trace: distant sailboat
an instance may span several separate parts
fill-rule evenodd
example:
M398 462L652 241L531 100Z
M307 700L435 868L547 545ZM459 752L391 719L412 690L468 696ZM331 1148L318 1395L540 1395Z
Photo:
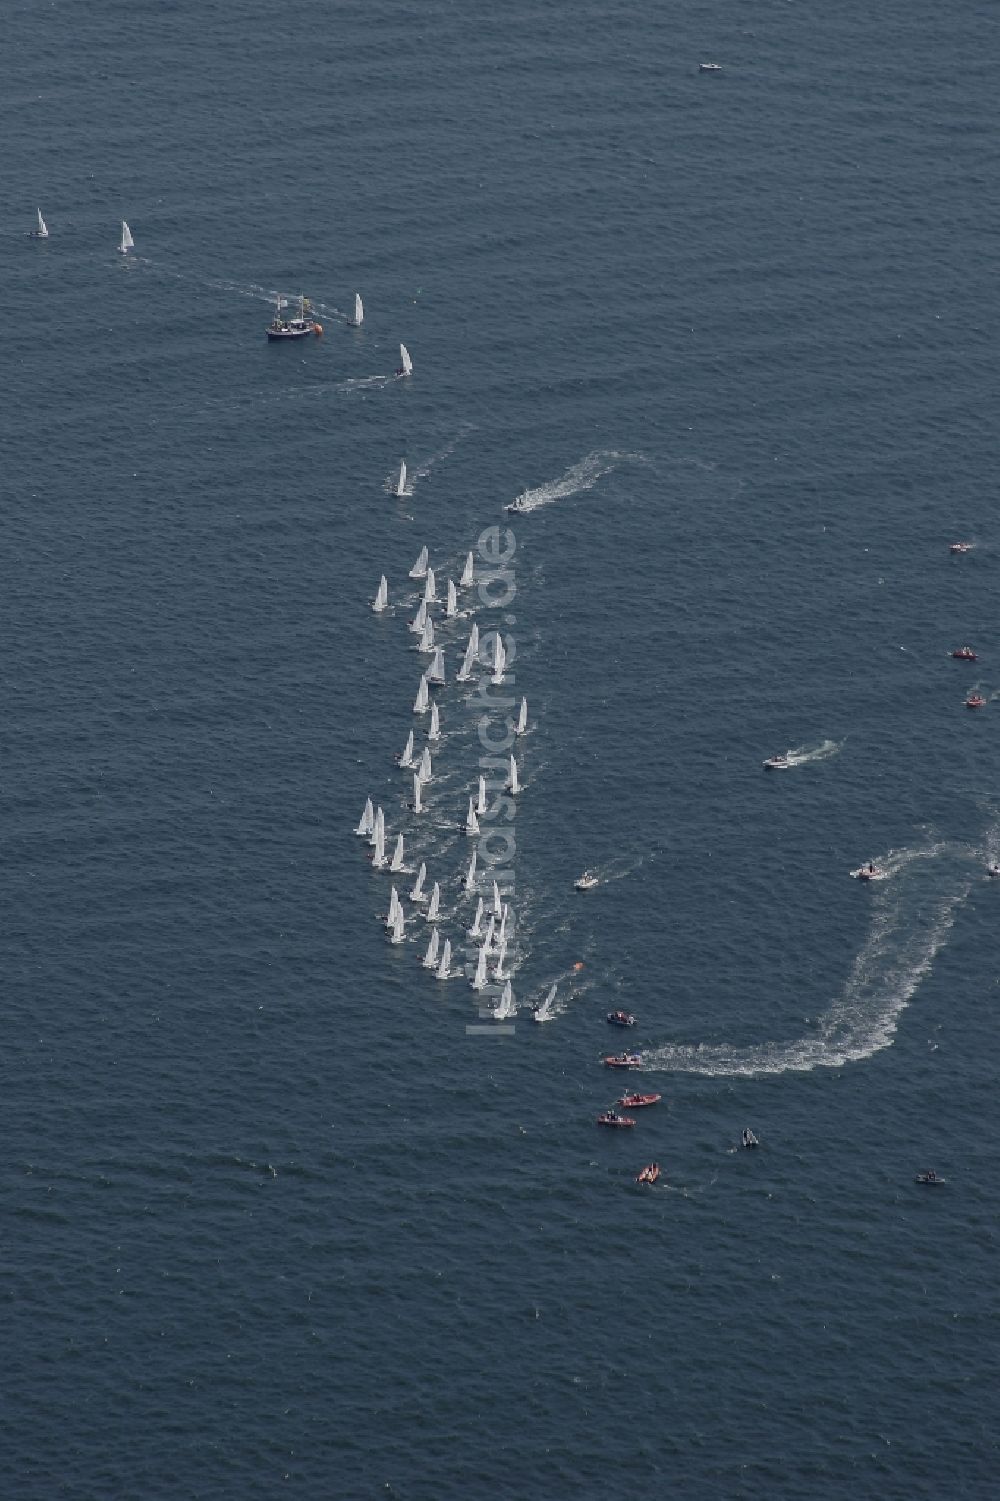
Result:
M447 618L454 618L457 614L457 591L453 580L449 579L447 584L446 615Z
M400 461L400 468L395 493L396 497L402 497L406 496L407 468L405 459Z
M405 377L411 375L413 367L411 358L405 345L400 344L400 359L401 363L396 372L397 376Z
M374 846L380 833L384 838L384 814L382 808L378 807L375 813L369 838L370 845Z
M37 209L37 227L33 230L28 232L28 238L43 239L49 237L49 232L41 212L40 208Z
M505 1020L515 1013L511 981L508 979L504 987L499 1004L495 1012L496 1020Z
M517 795L520 791L520 785L518 777L518 770L516 761L513 755L511 755L509 777L507 789L512 795Z
M429 689L426 677L421 677L421 680L413 707L413 712L418 713L422 713L426 712L429 706Z
M417 772L417 775L421 783L426 783L432 781L432 760L430 750L425 746L422 752Z
M419 903L427 900L427 895L423 888L427 872L425 863L421 863L415 884L410 893L410 899L412 902Z
M465 889L470 892L475 889L477 873L477 857L476 850L474 849L465 879Z
M441 740L440 717L438 706L435 702L431 704L431 715L430 726L428 732L428 742L437 742Z
M488 955L492 953L494 949L494 942L496 930L496 918L494 914L490 914L489 920L482 945L484 952Z
M478 798L476 807L476 811L481 817L487 810L487 804L486 781L485 776L479 776L479 785Z
M440 980L446 980L452 978L454 973L451 968L451 947L450 940L445 940L440 963L436 973L436 978Z
M395 873L402 872L404 868L404 837L401 832L397 838L393 856L391 861L390 868L391 872Z
M426 676L429 683L438 684L444 684L446 680L444 663L443 650L439 645L435 649L433 660L427 671Z
M386 927L391 928L397 917L402 912L402 908L395 885L391 886L389 906L385 921Z
M412 810L416 815L425 812L422 801L422 782L419 774L415 773L413 777L413 797Z
M432 620L428 618L425 623L417 649L420 653L428 653L433 652L435 648L434 629Z
M375 869L384 869L388 863L385 851L385 838L383 826L376 826L374 847L372 858L372 864Z
M428 617L426 602L421 600L414 618L409 625L410 632L418 635L422 634L427 623Z
M477 835L481 832L475 806L474 798L470 797L465 829L466 835Z
M484 989L488 983L487 972L487 957L485 948L480 948L478 956L477 965L474 977L472 981L472 988L478 991Z
M494 878L493 885L493 914L497 917L502 917L503 911L503 903L500 894L498 883Z
M123 219L122 224L122 230L121 241L118 247L119 252L123 254L127 254L129 250L134 248L134 241L131 232L127 224Z
M388 607L388 586L386 577L382 575L380 581L377 592L374 600L372 606L373 611L377 613L384 612Z
M497 951L497 960L493 978L497 981L509 980L510 976L505 972L504 967L508 946L506 940L502 940L499 944Z
M431 969L435 969L437 965L438 952L440 943L440 934L438 929L434 927L431 936L425 956L422 962L424 967Z
M468 552L460 579L460 586L464 588L470 587L473 583L475 574L474 553Z
M506 654L502 639L497 633L494 660L494 669L491 681L494 686L502 683L506 665Z
M410 730L404 750L399 758L398 763L401 768L408 769L412 768L414 763L413 759L414 745L414 732Z
M364 319L364 312L362 299L360 293L355 293L354 316L352 322L354 327L361 327Z
M428 604L437 603L435 576L432 568L428 568L426 574L424 597L425 602Z
M543 1023L552 1019L552 1008L556 995L558 986L557 983L553 983L546 998L534 1013L534 1020L538 1023Z
M399 944L405 941L405 917L401 908L397 913L391 932L390 939L391 944Z
M478 655L479 637L478 626L473 622L462 665L457 675L458 681L467 681L471 678L473 667L477 660Z
M481 925L484 908L484 902L482 896L479 896L477 904L477 908L473 924L467 931L467 936L471 939L476 939L480 937L482 932Z
M439 884L435 882L432 889L430 899L425 917L425 921L432 922L439 920L440 910L440 893Z
M516 725L516 734L522 735L526 732L528 714L526 697L522 697L520 708Z
M428 563L428 548L424 546L409 573L409 577L416 579L424 578L426 576Z
M369 797L366 802L361 818L355 832L360 836L367 836L372 833L374 826L374 812L371 798Z

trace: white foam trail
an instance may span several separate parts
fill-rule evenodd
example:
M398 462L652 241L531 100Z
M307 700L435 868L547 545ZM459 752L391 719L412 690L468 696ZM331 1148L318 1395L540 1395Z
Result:
M648 463L643 454L604 450L599 450L589 454L566 471L560 478L524 492L518 499L519 512L531 512L556 501L592 489L602 477L623 463Z
M818 1020L816 1034L787 1043L767 1043L740 1048L724 1045L667 1045L644 1054L644 1067L651 1071L673 1071L715 1076L755 1076L838 1066L865 1059L892 1044L899 1018L945 942L956 913L974 884L968 872L952 873L947 889L920 890L917 867L946 853L968 860L968 848L939 844L928 848L898 852L879 862L892 878L866 894L871 895L872 915L869 936L856 957L841 994Z
M789 766L797 766L827 759L839 753L843 747L845 741L838 742L831 739L826 739L816 746L810 747L805 745L790 749L785 752L786 759Z

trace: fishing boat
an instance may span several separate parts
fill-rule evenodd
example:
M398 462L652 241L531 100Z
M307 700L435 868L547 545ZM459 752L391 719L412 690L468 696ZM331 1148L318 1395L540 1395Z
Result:
M578 878L574 882L574 889L581 891L591 890L599 884L599 878L597 874L591 870L587 870Z
M401 459L399 473L395 490L395 495L400 498L406 496L407 470L405 459Z
M618 1106L628 1109L642 1108L649 1107L658 1103L662 1100L662 1096L657 1093L646 1094L632 1093L626 1093L615 1102Z
M127 223L123 220L121 223L122 229L120 242L118 248L120 254L127 254L129 250L134 249L134 241L131 232Z
M596 1123L602 1126L617 1129L633 1128L637 1122L631 1117L620 1115L612 1108L596 1116Z
M375 598L372 604L372 610L376 613L383 613L388 607L388 588L386 576L382 575Z
M883 880L887 878L887 873L882 869L876 866L870 861L850 873L853 879L863 882L870 882Z
M974 662L978 660L977 653L970 647L966 645L952 651L950 654L953 659L964 661Z
M610 1068L621 1069L630 1069L640 1067L642 1063L641 1053L624 1053L617 1055L612 1055L602 1058L603 1065Z
M364 316L363 302L360 293L355 292L354 315L350 321L353 327L361 328Z
M750 1128L744 1128L741 1134L741 1146L746 1149L755 1149L759 1144L759 1139Z
M279 297L276 301L275 316L265 331L269 341L283 341L299 339L314 335L318 337L322 332L322 326L312 318L310 302L303 296L298 299L298 315L289 319L282 317L282 309L287 306L286 300Z
M945 1183L946 1179L939 1175L933 1170L927 1170L917 1174L915 1178L916 1183L931 1186L938 1186Z
M661 1171L658 1163L653 1162L643 1167L636 1177L635 1182L642 1184L655 1184L661 1175Z
M986 705L986 698L977 693L972 693L965 701L965 706L969 709L980 709Z
M780 753L765 759L762 764L764 768L769 770L788 769L791 764L786 754Z
M421 550L413 566L409 572L410 579L421 579L426 577L428 566L428 550L425 545Z
M44 239L49 237L49 232L41 212L40 208L36 209L37 217L37 227L27 233L27 237L35 239Z
M405 344L400 344L400 365L395 372L396 377L407 377L411 375L413 367L411 358Z
M622 1010L616 1010L607 1014L606 1021L610 1024L622 1027L631 1027L636 1025L636 1019L633 1015Z

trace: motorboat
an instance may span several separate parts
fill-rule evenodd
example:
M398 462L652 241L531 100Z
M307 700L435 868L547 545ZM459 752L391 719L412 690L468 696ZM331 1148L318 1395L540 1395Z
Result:
M613 1109L609 1109L596 1117L596 1124L603 1126L618 1129L633 1128L636 1124L635 1120L628 1116L620 1115Z
M606 1056L603 1060L604 1066L612 1068L627 1069L640 1067L642 1062L641 1054L636 1053L622 1053L624 1054Z
M868 882L886 879L886 872L870 861L850 873L853 878L863 882Z
M292 318L282 317L282 309L286 304L283 298L277 300L274 320L267 326L266 333L269 341L280 341L300 339L311 335L320 336L322 332L322 326L312 318L309 300L303 296L298 299L299 307L298 315Z
M718 73L724 70L719 63L704 62L699 64L699 71L703 73Z
M648 1107L660 1102L663 1097L659 1094L636 1094L626 1093L615 1102L617 1106L628 1109Z
M974 662L978 660L976 652L970 647L966 645L952 651L950 654L952 658L957 660Z
M653 1162L643 1167L635 1179L636 1183L655 1184L659 1178L661 1171L658 1163Z
M523 514L528 512L530 508L529 503L529 493L526 489L522 494L516 497L514 501L509 504L505 507L505 512L513 514Z
M615 1025L621 1027L633 1027L636 1023L636 1018L631 1014L621 1010L608 1013L606 1019L609 1024Z
M750 1128L744 1128L741 1135L741 1146L746 1149L751 1149L756 1148L759 1144L759 1139Z
M599 878L597 874L590 870L586 870L574 883L574 889L583 891L595 888L599 883Z
M788 769L791 764L786 754L780 753L765 759L762 764L764 769L774 770L783 769Z
M947 1181L933 1170L927 1170L917 1174L915 1178L916 1183L925 1185L934 1186L943 1184Z
M965 701L965 706L969 709L980 709L986 705L986 698L977 693L972 693Z
M955 542L949 545L949 552L952 554L963 554L969 552L972 548L973 544L966 542Z

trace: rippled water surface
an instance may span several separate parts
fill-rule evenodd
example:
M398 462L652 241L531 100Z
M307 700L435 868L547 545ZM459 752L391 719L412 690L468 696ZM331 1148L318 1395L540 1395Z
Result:
M451 1501L564 1497L984 1498L996 1493L996 901L985 865L1000 856L997 475L997 13L982 0L855 7L594 5L322 4L22 4L6 15L0 256L7 305L0 568L0 730L5 1412L0 1431L4 1494L22 1501L298 1496ZM383 941L390 877L371 871L353 827L369 794L442 887L443 931L458 948L473 911L460 883L473 844L459 830L479 770L478 709L453 678L471 620L508 633L528 710L511 864L519 951L512 1032L480 1020L467 983L439 983L419 966L429 926L409 902L406 943ZM450 671L424 816L394 761L415 718L414 557L426 544L441 589L488 527L510 523L513 595L502 607L463 590L464 619L438 624ZM268 299L310 295L324 338L268 346ZM632 1132L599 1132L592 1121L628 1081L664 1094ZM638 1081L603 1071L616 1006L637 1014ZM847 872L871 857L889 878L866 889ZM655 1157L665 1178L639 1191L633 1175ZM413 380L392 380L402 340L414 358ZM949 1181L921 1191L913 1175L931 1165ZM602 883L584 896L571 883L589 865ZM760 760L780 750L795 764L767 775ZM549 1026L530 1018L555 981ZM38 203L52 234L26 240ZM368 608L383 572L392 609ZM122 216L136 254L115 253ZM391 494L405 455L410 494ZM733 1150L750 1124L761 1150Z

